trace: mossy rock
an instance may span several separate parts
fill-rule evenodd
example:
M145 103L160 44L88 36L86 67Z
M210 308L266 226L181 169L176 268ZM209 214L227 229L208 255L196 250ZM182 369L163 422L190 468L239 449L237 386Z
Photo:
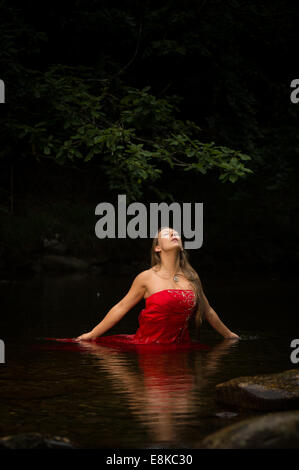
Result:
M234 407L269 411L294 409L299 408L299 370L295 369L279 373L235 378L216 386L216 400L220 402Z
M0 449L74 449L75 447L73 443L68 439L63 437L57 436L52 437L44 436L38 433L24 433L16 435L6 436L0 439Z
M205 449L299 449L299 410L296 411L289 411L270 413L258 417L250 418L226 427L208 436L195 447Z

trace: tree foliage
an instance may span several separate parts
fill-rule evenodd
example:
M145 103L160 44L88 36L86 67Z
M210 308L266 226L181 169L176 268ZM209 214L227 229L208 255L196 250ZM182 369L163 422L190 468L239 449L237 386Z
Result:
M32 99L30 110L23 122L17 117L6 122L9 129L22 143L23 152L31 152L39 161L44 158L51 158L61 165L67 162L88 162L94 159L96 165L108 180L110 189L123 192L133 199L141 196L145 184L157 181L162 173L161 164L167 164L169 173L175 166L184 171L192 171L205 174L212 169L217 169L220 180L234 182L252 172L246 165L250 157L239 151L223 146L218 146L213 142L201 142L200 137L201 130L194 122L178 120L175 116L180 99L176 96L158 98L150 93L150 86L138 89L120 83L115 89L103 80L92 79L92 70L82 68L80 76L77 69L56 64L44 73L33 73Z
M289 16L281 10L279 0L266 5L256 1L245 3L238 0L201 2L190 0L186 3L177 0L160 3L142 2L98 2L78 0L69 7L51 2L44 4L31 0L36 15L30 15L21 2L1 0L0 7L2 21L0 31L3 46L0 52L3 78L7 84L7 112L1 123L1 155L33 155L39 160L47 158L64 165L92 164L100 171L112 190L125 192L132 198L141 197L144 187L159 180L163 171L181 170L186 182L189 174L215 174L220 182L234 183L252 173L271 177L267 188L281 188L292 174L294 163L293 159L286 164L271 157L274 152L281 155L298 149L295 122L298 112L282 104L282 99L288 100L288 89L272 73L271 65L264 61L274 43L279 57L294 38L294 25L289 23ZM272 139L273 133L287 133L287 139ZM289 119L290 126L280 126L283 119Z
M72 161L73 165L93 160L106 179L111 190L124 192L132 199L142 196L144 186L157 181L165 167L170 173L173 168L204 174L215 168L220 181L233 183L253 172L246 166L251 157L236 149L223 145L216 145L214 141L202 139L201 129L194 121L179 119L181 97L175 94L157 98L150 85L135 88L118 76L115 80L101 70L82 65L50 64L41 69L29 67L31 57L39 53L39 47L48 40L45 32L35 33L32 25L26 24L25 17L20 15L17 21L11 13L1 34L5 38L8 69L7 77L12 80L14 70L18 85L22 80L23 86L15 90L17 95L11 101L10 111L2 128L3 139L11 140L6 150L12 151L13 145L22 148L23 155L33 155L40 161L44 158L51 159L62 165ZM119 8L117 16L125 28L132 28L135 22ZM19 56L22 49L27 50L28 60ZM25 44L19 49L20 36L25 38ZM107 22L108 9L104 9L103 15ZM2 0L2 7L7 2ZM31 47L30 53L26 47Z

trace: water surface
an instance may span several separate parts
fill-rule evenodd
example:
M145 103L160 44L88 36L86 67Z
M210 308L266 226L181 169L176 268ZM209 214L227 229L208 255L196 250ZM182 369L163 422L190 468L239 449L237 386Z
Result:
M92 343L78 345L62 344L42 340L46 337L73 337L91 329L127 291L133 280L125 277L103 277L85 274L59 276L41 275L33 278L1 281L1 337L5 342L6 363L0 365L0 382L1 418L0 437L23 432L36 432L67 437L81 448L137 448L158 447L193 448L207 434L246 417L257 415L261 412L242 411L221 405L215 401L215 385L234 377L277 372L298 367L290 362L291 340L299 336L298 321L297 281L285 281L255 277L247 279L210 279L205 290L210 303L227 326L243 338L239 342L225 340L207 324L202 327L199 341L211 347L208 351L190 351L138 354L140 353L118 351ZM107 334L134 333L138 326L138 314L144 306L144 300L135 307ZM191 328L191 336L195 339L195 331Z

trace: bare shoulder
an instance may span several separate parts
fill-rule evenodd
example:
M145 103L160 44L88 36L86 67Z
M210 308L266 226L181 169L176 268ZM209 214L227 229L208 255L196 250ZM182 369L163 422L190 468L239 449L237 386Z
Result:
M152 273L151 269L148 269L141 272L135 277L134 281L144 287L146 287L150 279L151 279Z
M130 288L127 293L116 305L122 308L124 312L128 311L134 306L143 298L147 288L147 283L148 275L147 270L145 270L136 275L134 279Z

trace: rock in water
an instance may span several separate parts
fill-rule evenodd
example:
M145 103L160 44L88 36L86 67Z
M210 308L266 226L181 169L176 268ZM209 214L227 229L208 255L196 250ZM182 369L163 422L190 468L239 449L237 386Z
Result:
M9 436L6 436L0 439L0 449L74 449L75 447L73 443L69 439L57 436L51 437L46 437L38 433L31 432L33 433L27 433Z
M299 408L299 370L295 369L275 374L270 374L235 378L216 386L216 401L237 407L258 410L285 410Z
M285 411L281 412L269 413L260 417L250 418L226 427L208 436L195 447L205 449L299 449L299 411Z
M79 271L88 269L89 265L83 260L71 256L49 255L44 255L41 260L41 262L44 268L49 270L68 271Z

